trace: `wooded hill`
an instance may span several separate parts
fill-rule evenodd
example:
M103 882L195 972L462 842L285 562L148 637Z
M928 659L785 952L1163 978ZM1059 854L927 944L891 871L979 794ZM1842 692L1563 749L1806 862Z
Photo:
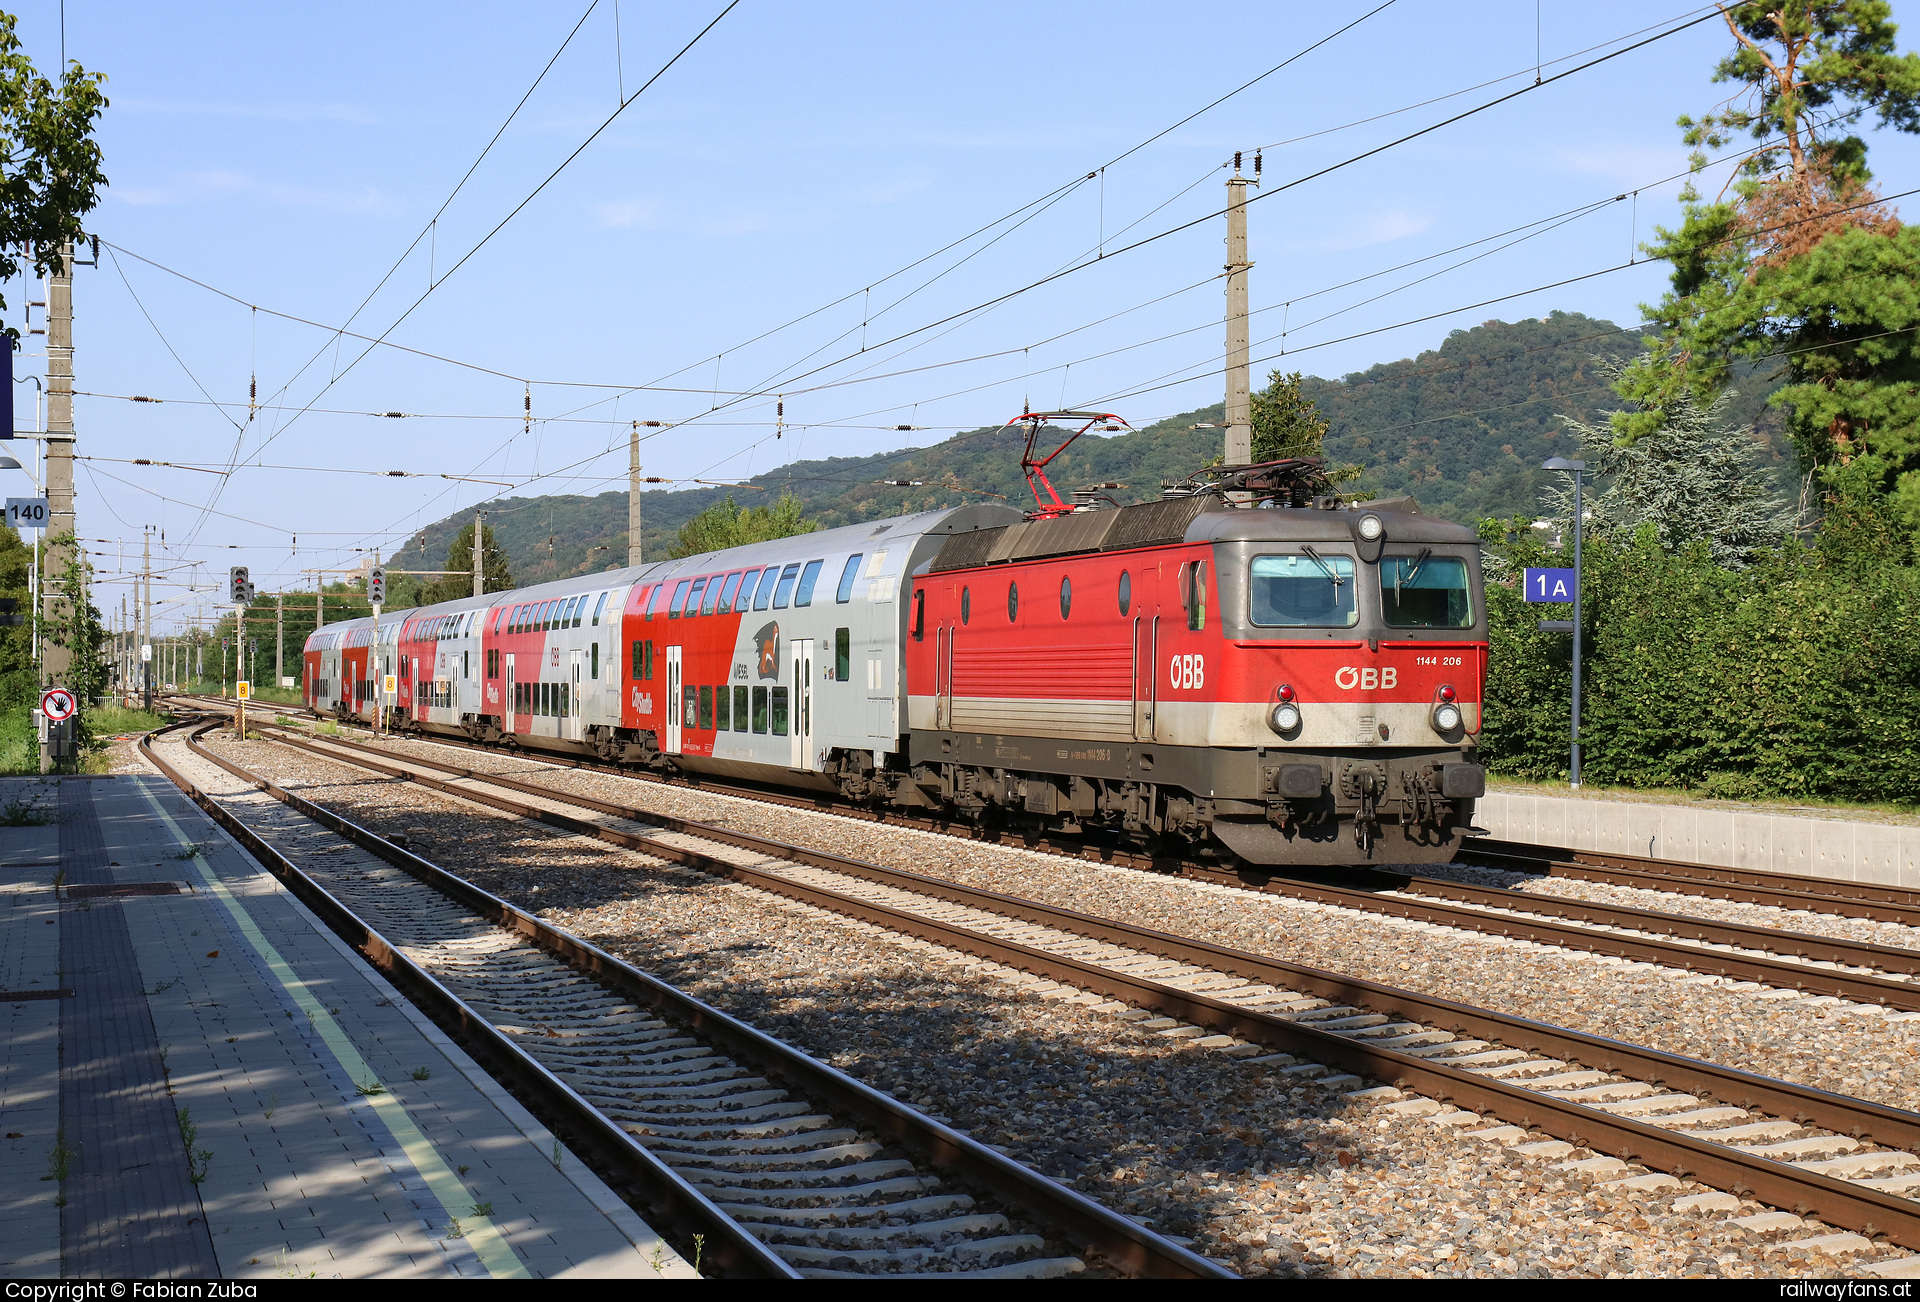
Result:
M1415 495L1425 510L1463 522L1535 513L1549 474L1536 469L1543 458L1578 451L1559 416L1587 419L1618 405L1601 371L1605 359L1625 359L1640 351L1640 339L1604 320L1557 312L1543 319L1495 322L1454 333L1437 349L1333 380L1307 378L1301 389L1331 421L1326 449L1330 462L1364 467L1355 489L1379 496ZM828 527L977 500L1029 501L1018 467L1023 436L1012 430L979 429L931 446L872 456L798 461L753 478L751 487L647 492L642 500L646 557L663 558L682 524L729 494L742 505L757 505L788 489L806 501L809 517ZM627 494L616 490L591 497L567 495L504 499L482 507L519 584L533 583L625 564ZM1223 408L1217 404L1148 423L1136 432L1084 438L1055 463L1049 474L1063 495L1078 486L1111 481L1127 486L1110 494L1122 504L1158 498L1163 482L1178 480L1220 455L1222 433L1192 425L1220 423ZM1790 476L1792 461L1761 383L1736 397L1727 415L1769 445L1776 469ZM428 526L390 563L424 569L442 562L453 534L473 519L470 512ZM923 481L923 486L900 488L875 483L882 478Z

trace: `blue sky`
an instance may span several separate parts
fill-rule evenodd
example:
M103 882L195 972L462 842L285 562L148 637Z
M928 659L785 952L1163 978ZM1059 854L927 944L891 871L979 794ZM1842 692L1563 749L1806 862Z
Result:
M1137 424L1219 399L1225 160L1263 145L1267 197L1250 209L1255 358L1331 377L1438 345L1450 329L1564 309L1629 322L1664 283L1657 263L1463 312L1470 304L1625 263L1635 240L1674 216L1683 155L1672 120L1721 98L1707 75L1730 38L1708 23L1284 192L1278 186L1532 82L1537 51L1548 75L1701 11L1680 5L1541 2L1402 0L1095 176L1104 164L1372 9L1374 4L740 4L611 123L606 118L726 5L624 1L535 5L143 5L67 0L67 55L110 76L102 139L111 184L89 226L114 246L75 285L78 390L79 476L80 533L136 556L142 525L163 526L169 566L199 561L200 591L156 589L170 618L215 600L226 565L244 560L265 589L402 542L413 528L507 489L438 476L504 481L520 492L598 492L624 484L628 421L676 422L646 443L646 474L727 481L802 456L872 453L1009 418L1026 402L1112 408ZM28 50L44 69L59 62L58 3L17 5ZM1916 141L1875 135L1873 163L1888 192L1916 185ZM424 240L414 241L577 23L578 32ZM1618 195L1591 214L1450 254L1447 250ZM1104 250L1115 251L1041 288L927 329ZM450 276L446 273L598 129L593 142ZM1018 219L906 273L901 268L1030 203ZM367 345L272 313L386 338L416 352ZM134 457L239 469L230 476L125 464ZM119 607L118 561L100 557L102 607ZM1128 243L1199 219L1197 226L1128 251ZM253 375L263 410L245 411Z

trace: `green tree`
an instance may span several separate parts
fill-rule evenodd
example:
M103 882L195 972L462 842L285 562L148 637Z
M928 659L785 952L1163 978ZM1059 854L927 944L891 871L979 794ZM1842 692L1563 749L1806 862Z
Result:
M43 276L58 269L62 244L83 239L82 218L99 203L98 191L108 183L101 170L102 155L93 133L96 121L108 102L101 91L106 75L85 71L76 60L63 69L57 88L38 72L21 48L15 16L0 12L0 283L21 275L23 255L35 273ZM10 327L4 333L17 340L19 331Z
M1911 330L1920 319L1914 276L1920 265L1920 244L1874 196L1863 140L1850 130L1871 111L1885 127L1920 133L1920 56L1896 53L1889 6L1881 0L1787 0L1724 7L1737 48L1715 69L1715 80L1736 85L1734 97L1708 115L1679 119L1697 169L1705 167L1706 153L1745 135L1751 144L1727 190L1708 203L1690 186L1680 228L1660 231L1648 251L1673 262L1671 289L1659 304L1645 309L1658 328L1647 354L1629 366L1616 388L1637 406L1611 417L1616 437L1629 443L1662 427L1685 400L1708 404L1728 387L1741 360L1777 362L1787 382L1769 400L1788 412L1789 431L1804 464L1823 470L1864 458L1920 524L1920 406L1912 393L1920 371Z
M772 505L741 509L730 496L701 512L683 525L668 555L677 558L811 532L819 527L818 523L804 518L805 504L799 497L785 491Z
M1331 423L1313 400L1301 393L1302 373L1283 374L1277 369L1270 373L1268 387L1250 394L1252 459L1255 463L1290 458L1319 457Z
M1723 415L1734 395L1730 390L1704 406L1685 393L1677 397L1659 429L1629 443L1616 442L1611 426L1562 417L1577 438L1600 493L1582 498L1587 530L1593 537L1612 536L1624 546L1648 527L1657 546L1670 553L1703 542L1714 564L1726 569L1743 569L1765 551L1781 546L1793 524L1761 463L1763 449L1748 432L1728 425ZM1570 483L1550 487L1543 496L1550 518L1570 524L1574 507Z
M470 522L454 536L448 547L444 570L457 572L443 576L423 590L418 604L425 605L472 596L473 526ZM482 523L482 570L483 592L490 593L511 590L514 584L506 555L497 545L492 526Z

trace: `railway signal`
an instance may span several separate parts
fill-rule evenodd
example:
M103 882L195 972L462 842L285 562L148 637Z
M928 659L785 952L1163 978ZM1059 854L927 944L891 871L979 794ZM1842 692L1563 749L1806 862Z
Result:
M230 568L229 577L230 599L235 605L244 604L251 599L252 589L248 566L235 566Z
M367 596L370 603L377 605L384 604L386 593L386 572L383 567L375 566L368 572L367 583Z

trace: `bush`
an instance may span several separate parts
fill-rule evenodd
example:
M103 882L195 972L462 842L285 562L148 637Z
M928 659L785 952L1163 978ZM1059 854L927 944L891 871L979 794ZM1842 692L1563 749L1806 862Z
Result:
M1788 548L1739 573L1716 567L1703 543L1669 555L1645 529L1629 547L1597 539L1584 554L1582 778L1629 787L1684 787L1719 796L1920 803L1920 573L1888 551L1860 552L1830 534L1817 549ZM1571 608L1527 604L1511 581L1489 580L1488 600L1491 646L1483 756L1495 772L1536 780L1567 778L1571 638L1537 631L1540 618L1565 618ZM1496 568L1571 564L1570 550L1552 551L1518 528L1498 539Z

